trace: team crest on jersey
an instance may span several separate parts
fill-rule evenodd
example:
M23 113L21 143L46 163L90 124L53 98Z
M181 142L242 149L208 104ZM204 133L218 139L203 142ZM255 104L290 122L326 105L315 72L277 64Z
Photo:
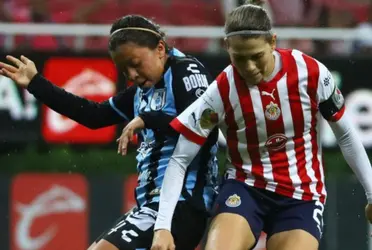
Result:
M218 114L213 110L209 108L207 108L202 112L200 120L200 127L204 129L209 129L216 125L218 122Z
M150 105L151 110L156 111L158 111L162 109L165 104L166 96L166 89L155 89L153 94L152 97Z
M229 196L225 203L228 207L237 207L241 205L241 200L240 196L239 196L236 194Z
M269 105L266 106L265 115L266 118L270 120L277 120L279 117L281 113L281 111L278 105L279 104L274 103L271 101Z

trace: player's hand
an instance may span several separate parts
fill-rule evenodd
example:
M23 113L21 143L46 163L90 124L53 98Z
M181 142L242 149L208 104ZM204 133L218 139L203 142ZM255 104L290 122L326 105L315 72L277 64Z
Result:
M0 75L6 76L7 77L13 80L16 84L20 86L20 87L27 88L33 77L38 73L35 65L34 62L24 56L20 56L20 60L12 56L8 56L6 57L13 65L8 64L6 63L0 62Z
M151 250L175 250L175 246L173 237L170 231L163 229L155 231L152 244Z
M367 204L365 208L365 214L368 221L372 224L372 204Z
M122 154L123 156L127 154L127 150L129 142L133 139L133 137L134 133L144 128L145 126L145 124L141 117L136 117L130 122L129 122L123 130L121 136L117 139L118 145L118 154Z

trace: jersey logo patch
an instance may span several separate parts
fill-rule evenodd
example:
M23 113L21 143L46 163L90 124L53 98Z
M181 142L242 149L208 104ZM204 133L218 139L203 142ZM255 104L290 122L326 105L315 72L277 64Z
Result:
M333 95L332 94L332 99L335 105L338 109L341 109L344 104L344 99L342 94L340 90L336 87L336 88Z
M275 134L271 136L267 139L265 145L268 149L273 151L277 151L285 147L286 143L288 139L284 134Z
M239 196L236 194L229 196L225 203L227 205L225 206L232 207L237 207L241 205L241 200L240 196Z
M266 118L270 120L277 120L279 117L281 113L281 111L279 107L278 108L278 104L274 103L271 101L269 105L266 106L265 115Z
M190 64L189 65L187 68L188 71L190 71L194 74L199 74L200 72L199 68L198 70L198 65L194 63Z
M196 90L195 94L198 99L200 97L204 94L205 90L201 88L200 88Z
M327 75L327 76L328 77L324 78L323 83L325 87L326 85L326 87L330 84L331 78L332 76L330 72L328 70Z
M164 107L166 98L166 89L155 89L153 94L152 97L150 105L151 110L155 111L159 111L160 110Z
M275 100L275 96L274 95L275 89L273 89L273 91L271 93L264 91L261 92L262 96L269 96L274 100Z
M204 129L209 129L211 128L218 123L218 115L216 112L209 108L207 108L202 112L200 120L200 127Z
M204 74L191 74L191 75L183 77L183 80L186 91L188 92L194 89L204 88L207 89L209 85L209 83L206 75Z

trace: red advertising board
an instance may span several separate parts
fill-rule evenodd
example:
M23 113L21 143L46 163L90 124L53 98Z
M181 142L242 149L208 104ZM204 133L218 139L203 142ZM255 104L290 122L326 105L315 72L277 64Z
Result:
M63 58L59 57L50 59L45 63L44 72L44 76L56 85L76 95L98 102L104 101L115 95L116 91L117 74L115 65L109 59L101 58ZM111 142L115 139L116 127L112 126L96 130L92 130L71 120L57 113L43 105L42 116L42 134L45 141L51 143L107 143Z
M22 174L15 177L12 182L11 193L10 214L11 250L28 250L32 249L45 250L66 250L64 249L76 250L87 249L88 245L88 197L87 184L84 177L76 174Z
M135 193L135 189L137 186L138 180L138 176L136 175L131 175L127 176L124 182L123 189L123 203L122 207L123 209L123 213L125 213L127 212L135 206L136 206Z

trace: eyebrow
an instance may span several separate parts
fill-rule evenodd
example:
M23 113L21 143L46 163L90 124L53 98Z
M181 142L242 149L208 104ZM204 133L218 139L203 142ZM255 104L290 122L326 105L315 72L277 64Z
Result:
M137 64L138 62L137 63L138 59L136 62L136 58L127 58L125 59L121 61L120 60L120 64L127 66L130 65Z
M252 57L257 56L264 53L264 51L258 51L260 52L251 53L253 54L248 53L234 52L231 53L235 56L242 57Z

